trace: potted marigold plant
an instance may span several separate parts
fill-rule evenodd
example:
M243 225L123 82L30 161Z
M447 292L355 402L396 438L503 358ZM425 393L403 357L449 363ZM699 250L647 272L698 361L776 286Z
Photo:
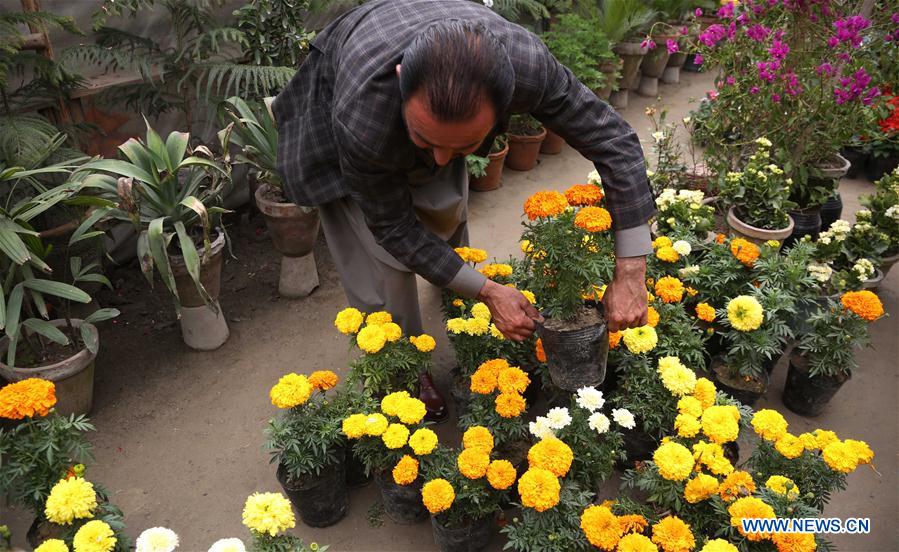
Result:
M879 298L872 292L866 290L857 292L852 291L844 293L838 302L832 299L823 304L818 311L810 316L808 322L808 331L801 335L790 357L790 366L783 394L783 402L790 410L805 416L816 416L821 414L826 406L844 383L849 380L857 365L854 355L855 349L865 346L868 341L868 324L884 315L883 306Z
M294 528L296 524L290 501L279 493L266 492L262 493L256 492L249 496L245 502L242 514L243 525L249 529L252 538L250 550L254 552L266 552L270 551L287 552L326 552L330 546L312 543L307 547L299 537L287 533L288 530ZM210 552L229 552L246 550L242 540L235 538L217 540L210 548Z
M341 423L346 413L342 407L346 401L333 397L326 397L326 391L336 386L340 378L332 371L316 371L308 376L292 373L282 376L269 392L272 404L283 411L268 423L265 447L271 452L271 463L277 463L277 477L287 495L297 508L304 523L313 527L325 527L335 524L345 516L348 510L348 498L346 482L345 437L341 432ZM341 393L354 393L344 389Z
M125 526L121 510L110 502L108 492L85 478L81 468L81 474L71 472L57 480L50 491L45 504L42 521L45 520L45 526L33 525L28 537L30 543L42 542L35 550L56 550L70 545L72 550L95 550L103 552L126 552L132 549L130 540L124 532Z
M509 130L507 134L509 147L509 151L505 161L505 166L516 171L528 171L533 169L536 165L541 145L546 136L546 130L541 123L529 114L516 114L511 117Z
M343 434L353 443L354 452L369 473L373 473L383 501L385 511L393 521L403 524L412 524L424 520L428 515L421 502L422 479L419 474L421 462L427 462L438 444L437 435L421 423L427 411L423 402L410 396L405 390L386 395L380 402L380 411L356 412L345 418L342 423Z
M605 375L605 363L608 347L607 329L598 303L585 303L584 294L592 291L594 287L610 281L614 266L611 230L612 221L609 212L600 206L603 196L601 187L593 183L571 186L565 194L555 191L539 191L526 200L524 208L528 221L524 222L525 230L522 237L528 244L524 262L530 279L527 287L539 297L546 321L538 329L547 355L549 372L555 385L567 391L601 383Z
M544 479L550 484L542 492L548 501L558 493L557 505L541 511L530 507L526 508L501 530L507 537L507 548L519 552L534 552L542 550L560 550L586 552L592 548L580 528L577 516L594 500L595 491L581 488L575 481L563 481L556 491L551 485L551 475Z
M891 173L884 176L875 183L875 193L861 197L861 203L871 212L870 221L876 229L886 236L887 242L886 249L881 254L879 261L880 268L885 278L892 266L899 262L899 167Z

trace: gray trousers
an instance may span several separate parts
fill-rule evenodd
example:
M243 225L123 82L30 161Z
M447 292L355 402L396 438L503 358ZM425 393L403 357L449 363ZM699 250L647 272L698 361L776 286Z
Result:
M401 263L377 243L366 223L361 209L354 199L346 197L319 206L322 228L349 304L363 312L386 311L391 313L406 335L419 335L423 332L415 273ZM408 183L416 215L426 228L440 237L453 247L467 246L469 242L467 225L468 177L464 158L458 158L434 172L428 169L407 173Z

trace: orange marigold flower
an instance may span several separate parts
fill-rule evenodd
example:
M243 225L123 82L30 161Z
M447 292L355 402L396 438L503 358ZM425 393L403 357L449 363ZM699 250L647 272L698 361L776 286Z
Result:
M648 524L647 520L642 515L636 514L631 514L617 517L619 525L624 533L643 533Z
M615 332L609 332L609 345L611 349L617 348L622 338L622 332L617 331Z
M518 417L526 408L526 402L522 395L515 393L499 393L495 399L496 411L501 417L508 418Z
M647 315L648 325L652 327L657 327L660 320L660 315L658 311L653 307L649 306Z
M610 229L612 225L612 219L610 213L605 209L601 207L590 206L582 208L576 215L574 225L589 232L602 232Z
M716 243L719 244L723 244L726 240L726 235L722 233L718 233L715 238Z
M332 388L336 386L339 380L337 374L329 370L325 370L323 371L314 371L309 377L309 383L316 389L324 391Z
M565 195L567 202L572 206L586 206L595 205L601 201L604 197L603 192L600 187L590 184L576 184L566 190Z
M655 285L655 294L659 297L666 303L675 303L682 300L685 288L683 283L678 279L671 276L664 276L657 281Z
M46 416L52 407L56 404L55 385L50 381L37 378L31 378L7 385L0 390L0 417L16 420L23 419L27 417Z
M505 359L492 359L481 364L472 376L470 390L479 394L488 394L494 392L498 384L498 379L500 372L511 367Z
M880 299L872 292L867 290L861 291L851 291L844 294L841 298L841 302L844 307L865 320L869 321L873 321L881 317L884 313L883 305Z
M750 474L744 471L734 471L727 475L724 481L719 485L719 494L723 500L729 502L741 497L750 496L755 492L756 486Z
M706 303L703 302L696 305L695 311L698 318L706 322L713 322L715 319L716 313L714 308Z
M753 267L760 254L760 249L753 243L742 238L736 238L731 241L730 248L731 254L747 267Z
M539 362L543 363L547 362L546 352L543 346L542 339L538 338L536 342L535 348L535 352L536 358Z
M524 211L530 220L554 216L563 212L569 205L564 195L557 191L538 191L527 199L524 205Z

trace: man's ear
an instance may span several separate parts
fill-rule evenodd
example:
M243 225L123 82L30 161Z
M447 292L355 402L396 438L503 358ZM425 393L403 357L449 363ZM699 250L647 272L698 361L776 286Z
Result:
M401 71L401 64L397 64L395 68L396 74L399 78Z

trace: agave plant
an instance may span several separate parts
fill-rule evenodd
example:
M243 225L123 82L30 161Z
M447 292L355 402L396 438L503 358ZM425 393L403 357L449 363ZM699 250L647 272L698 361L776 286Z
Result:
M221 213L228 212L220 206L222 197L231 181L227 166L217 161L211 151L204 146L189 148L189 133L173 132L164 140L147 122L146 140L130 139L119 147L123 160L101 159L84 165L84 170L101 172L118 177L105 176L97 187L101 189L101 195L115 203L93 213L97 218L109 217L133 223L139 235L137 247L142 271L152 287L154 271L158 269L162 280L174 297L177 310L181 309L170 258L174 251L182 256L187 271L204 301L215 308L215 304L200 282L201 258L194 240L202 238L204 262L211 252L211 233L219 225Z
M231 144L240 148L240 153L235 156L234 162L240 164L248 164L257 171L259 180L280 190L282 185L277 169L277 153L278 133L273 116L267 107L259 104L251 105L237 96L226 99L221 105L220 114L223 123L228 122L227 126L218 133L223 151L228 152Z
M649 3L639 0L601 0L599 14L599 20L602 31L614 45L633 35L642 32L650 26L656 14Z

